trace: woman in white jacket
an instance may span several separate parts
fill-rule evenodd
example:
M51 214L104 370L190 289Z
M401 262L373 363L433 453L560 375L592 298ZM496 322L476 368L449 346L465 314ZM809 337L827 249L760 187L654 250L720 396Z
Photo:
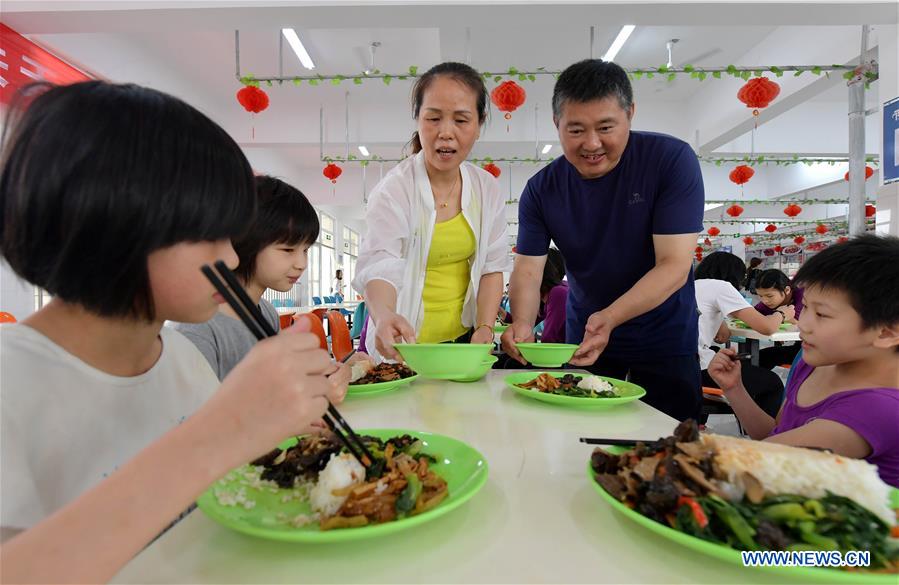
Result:
M402 341L411 342L469 341L473 343L492 343L494 324L502 294L502 272L512 270L506 231L505 207L495 177L466 161L487 115L487 91L481 76L468 65L445 62L430 69L415 84L412 97L413 113L418 128L412 139L413 155L399 164L377 185L370 196L366 218L367 230L362 242L353 287L365 295L370 317L365 350L376 359L400 359L392 344Z

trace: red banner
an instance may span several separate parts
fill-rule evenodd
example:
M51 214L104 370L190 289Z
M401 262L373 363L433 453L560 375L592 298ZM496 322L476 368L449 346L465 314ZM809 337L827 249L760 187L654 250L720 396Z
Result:
M0 22L0 104L7 105L22 86L38 81L47 81L59 85L63 85L91 79L87 74L65 62L21 35L4 24Z

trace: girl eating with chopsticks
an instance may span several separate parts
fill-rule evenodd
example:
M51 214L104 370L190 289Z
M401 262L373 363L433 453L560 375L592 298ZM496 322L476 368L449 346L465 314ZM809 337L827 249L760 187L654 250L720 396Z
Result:
M223 300L199 269L220 259L232 267L238 262L230 241L243 233L256 211L255 181L246 157L228 134L196 109L167 94L141 87L93 81L59 87L31 86L10 109L0 182L0 254L19 276L53 295L50 303L20 323L0 326L2 485L2 529L4 581L104 582L187 508L205 488L230 469L256 457L323 416L332 387L327 376L335 367L306 325L258 343L221 384L200 352L176 330L163 327L163 321L202 322L212 317Z

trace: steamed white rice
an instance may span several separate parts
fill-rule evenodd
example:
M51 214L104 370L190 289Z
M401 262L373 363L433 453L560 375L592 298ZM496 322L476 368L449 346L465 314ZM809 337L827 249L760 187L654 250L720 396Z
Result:
M310 503L313 510L324 517L335 515L346 500L348 496L337 496L333 494L334 491L363 483L365 479L365 469L351 454L333 454L326 467L319 473L317 484L310 490Z
M578 388L592 390L596 392L609 391L617 393L613 385L597 376L591 375L588 376L584 376L577 385Z

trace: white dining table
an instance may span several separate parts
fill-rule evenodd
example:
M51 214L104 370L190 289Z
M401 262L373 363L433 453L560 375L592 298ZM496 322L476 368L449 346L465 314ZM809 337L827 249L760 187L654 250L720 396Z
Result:
M745 339L745 342L739 342L742 351L744 347L749 350L751 357L751 364L755 366L759 365L760 341L781 342L789 342L800 341L800 337L798 327L794 324L787 329L767 335L748 328L737 327L732 322L728 322L728 328L732 337L741 337Z
M419 526L384 537L337 544L305 544L270 541L233 532L196 510L138 554L114 579L118 583L716 583L795 583L797 577L787 579L702 555L643 528L613 510L594 490L586 471L592 447L578 442L581 436L652 439L671 434L677 421L639 401L604 410L573 410L522 397L505 387L503 377L515 371L491 370L483 380L467 384L421 379L390 393L348 399L339 409L355 428L398 428L441 433L469 443L483 454L489 466L489 477L480 492L458 509Z

